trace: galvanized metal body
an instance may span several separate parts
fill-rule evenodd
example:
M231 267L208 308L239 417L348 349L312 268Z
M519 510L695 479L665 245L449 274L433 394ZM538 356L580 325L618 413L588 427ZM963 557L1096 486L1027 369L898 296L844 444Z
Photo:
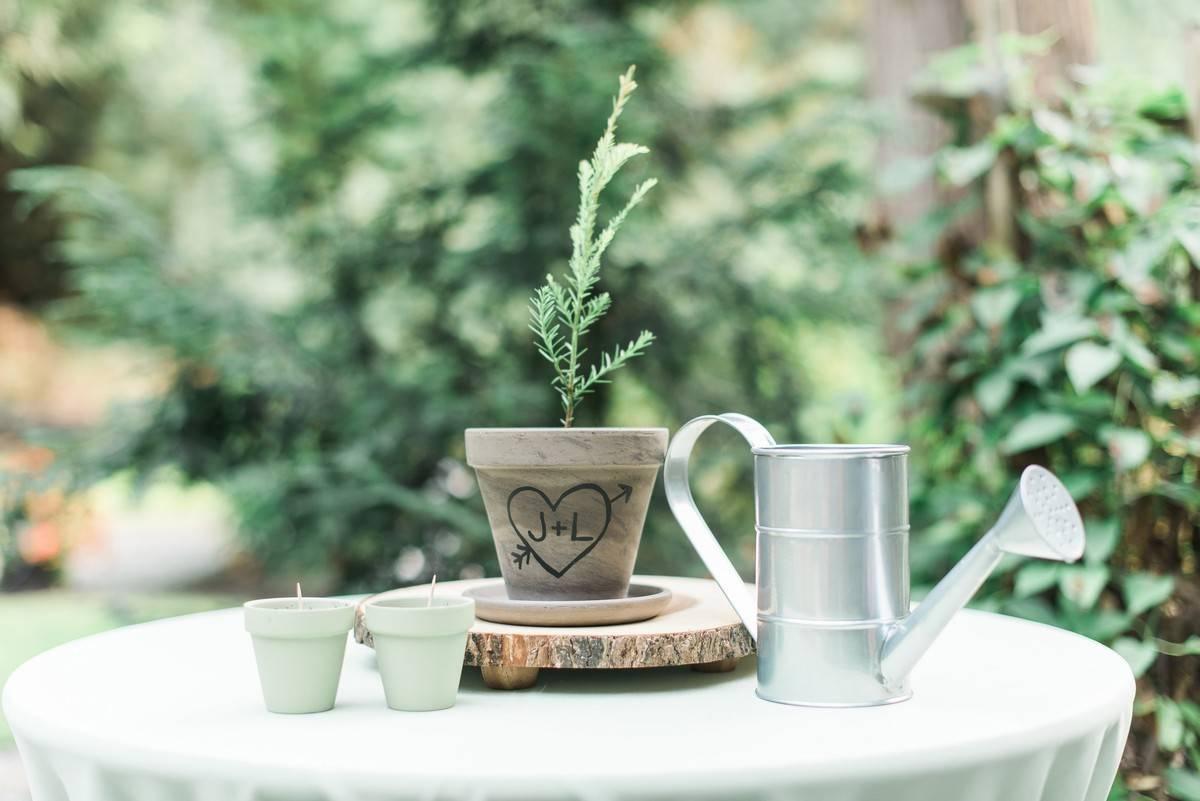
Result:
M767 700L836 706L886 703L909 696L906 682L888 688L878 680L881 647L889 629L909 611L907 447L778 445L754 448L757 526L757 622L759 661L758 694Z
M1083 529L1077 509L1063 485L1043 467L1028 467L997 523L910 615L909 595L907 445L777 445L763 426L741 414L700 416L681 427L670 444L664 470L664 487L676 518L758 645L758 696L774 702L814 706L860 706L886 704L910 697L908 674L952 617L971 597L1006 553L1067 561L1078 560L1083 548ZM756 597L752 598L697 508L688 483L688 459L701 433L718 421L737 429L752 447L755 467L756 527Z

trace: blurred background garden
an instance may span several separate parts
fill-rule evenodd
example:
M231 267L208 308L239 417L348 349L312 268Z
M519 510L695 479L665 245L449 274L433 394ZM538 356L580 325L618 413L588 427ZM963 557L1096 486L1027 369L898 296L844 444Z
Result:
M605 349L650 328L658 341L582 407L577 425L678 425L701 412L740 411L758 418L782 441L901 441L913 444L913 571L918 597L982 534L1025 464L1044 463L1064 476L1088 523L1087 556L1079 565L1006 565L975 605L1069 628L1114 646L1140 676L1135 722L1113 799L1200 799L1200 181L1200 7L1188 0L694 0L398 0L394 2L277 0L0 0L0 682L24 659L59 642L126 623L234 604L303 582L309 594L365 592L439 579L499 575L476 483L462 456L464 427L555 425L561 412L527 326L530 292L566 262L578 188L574 171L598 138L621 72L634 63L641 88L621 119L624 138L651 148L618 177L619 196L652 175L660 181L610 248L600 285L615 301L591 339ZM749 461L732 433L703 444L696 493L750 575L754 552ZM654 500L638 572L704 575L661 497ZM11 745L0 719L0 798L24 796Z

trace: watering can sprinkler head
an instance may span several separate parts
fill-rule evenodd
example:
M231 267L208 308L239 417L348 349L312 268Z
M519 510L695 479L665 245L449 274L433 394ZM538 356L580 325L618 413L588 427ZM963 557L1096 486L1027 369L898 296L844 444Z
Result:
M971 598L999 563L1004 553L1067 562L1078 561L1084 550L1084 528L1077 508L1066 487L1048 469L1034 465L1026 468L997 521L989 531L926 597L912 614L895 624L885 637L880 657L880 672L885 686L901 686L911 670L953 617Z
M1077 561L1082 555L1084 547L1084 528L1078 511L1066 487L1049 471L1041 466L1034 465L1026 468L999 518L985 539L992 539L1001 551L1017 555L1068 562Z

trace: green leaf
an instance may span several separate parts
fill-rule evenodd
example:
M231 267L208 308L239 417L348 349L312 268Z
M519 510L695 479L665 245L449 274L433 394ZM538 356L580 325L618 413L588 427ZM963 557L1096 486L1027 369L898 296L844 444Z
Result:
M1018 599L1014 598L1005 602L1004 609L1006 613L1025 619L1050 625L1060 625L1060 621L1054 610L1042 598L1032 598Z
M984 328L990 328L1002 326L1008 322L1021 300L1021 294L1016 288L1009 286L1003 286L978 290L971 299L970 304L975 317Z
M1157 700L1156 719L1156 741L1161 752L1173 753L1183 746L1184 725L1183 717L1178 706L1171 700L1160 695Z
M1172 405L1185 403L1200 395L1200 378L1193 376L1180 377L1166 372L1161 372L1154 377L1151 388L1151 395L1154 402L1161 405Z
M998 154L996 146L990 140L986 139L974 145L960 148L954 147L945 147L939 155L939 173L952 185L961 187L967 185L987 172L995 162Z
M1021 351L1027 355L1034 355L1056 349L1100 333L1097 324L1091 319L1075 317L1050 317L1043 321L1043 327L1022 342Z
M1058 412L1037 412L1017 422L1011 429L1001 445L1001 450L1008 454L1019 453L1057 441L1076 429L1076 422L1071 416Z
M1130 241L1123 250L1114 255L1113 264L1118 279L1125 288L1135 293L1139 287L1151 280L1157 265L1161 263L1174 243L1174 239L1165 231L1158 231L1151 234L1138 236Z
M1118 635L1128 630L1133 621L1133 616L1127 613L1109 609L1101 609L1081 614L1074 622L1073 629L1078 633L1097 641L1104 642L1110 642Z
M1139 336L1131 329L1126 321L1120 317L1116 317L1113 321L1110 334L1110 339L1126 359L1149 373L1157 371L1159 364L1158 357L1148 349Z
M1108 567L1095 565L1059 566L1058 582L1060 591L1064 597L1080 609L1089 610L1094 607L1110 576Z
M1023 598L1043 592L1057 583L1060 564L1046 561L1031 561L1021 566L1015 574L1014 597Z
M1169 793L1179 801L1200 801L1200 773L1180 768L1168 768L1165 772L1165 776Z
M1185 120L1190 104L1187 97L1179 87L1171 85L1158 89L1147 89L1144 97L1140 98L1140 103L1137 109L1139 114L1159 121L1168 122ZM1195 15L1190 15L1191 20L1195 20Z
M1158 657L1158 651L1152 643L1126 637L1117 639L1111 647L1128 662L1135 677L1140 677L1145 673Z
M1120 538L1120 527L1118 519L1108 519L1101 521L1090 520L1085 523L1086 544L1084 557L1086 564L1102 564L1107 562Z
M1058 369L1058 360L1053 354L1041 354L1037 355L1028 355L1015 358L1010 362L1013 375L1018 378L1024 378L1038 386L1044 386Z
M1136 616L1160 605L1170 597L1174 590L1174 578L1170 576L1163 576L1142 572L1127 574L1122 580L1122 588L1127 610Z
M1005 407L1011 398L1015 389L1015 383L1005 370L1001 370L982 377L977 383L975 389L975 396L984 412L990 416L994 416Z
M1171 331L1162 331L1157 338L1157 345L1160 351L1169 359L1187 364L1193 361L1194 355L1192 347L1192 340L1185 336L1181 336Z
M1166 196L1168 188L1164 172L1160 165L1147 158L1118 154L1112 158L1118 190L1125 202L1141 216L1146 216L1152 213Z
M1200 489L1189 485L1184 485L1161 480L1152 490L1154 494L1169 498L1184 506L1190 511L1200 510Z
M1192 227L1180 227L1175 230L1175 235L1178 242L1184 249L1194 266L1200 266L1200 231Z
M1176 702L1188 728L1192 729L1193 731L1200 732L1200 704L1185 700Z
M1113 460L1115 468L1120 471L1126 471L1140 466L1150 455L1152 444L1150 437L1141 429L1107 427L1101 431L1101 436L1106 445Z
M1153 373L1159 368L1159 358L1137 338L1131 336L1118 343L1121 353L1130 361L1148 373Z
M1121 362L1121 356L1115 349L1088 341L1083 341L1075 344L1068 349L1065 360L1068 377L1078 392L1083 393L1114 371Z
M1074 139L1074 125L1068 117L1052 110L1043 108L1034 111L1032 116L1035 125L1041 130L1060 144L1068 144Z

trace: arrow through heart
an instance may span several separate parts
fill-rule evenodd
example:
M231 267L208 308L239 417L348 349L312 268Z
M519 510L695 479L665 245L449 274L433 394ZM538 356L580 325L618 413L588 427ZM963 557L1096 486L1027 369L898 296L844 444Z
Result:
M595 548L607 532L613 513L613 505L622 499L627 504L632 496L632 485L618 484L621 492L610 498L598 484L582 483L569 488L553 501L541 489L531 486L518 487L508 496L507 511L510 524L521 543L511 555L518 569L535 560L552 576L559 578Z

